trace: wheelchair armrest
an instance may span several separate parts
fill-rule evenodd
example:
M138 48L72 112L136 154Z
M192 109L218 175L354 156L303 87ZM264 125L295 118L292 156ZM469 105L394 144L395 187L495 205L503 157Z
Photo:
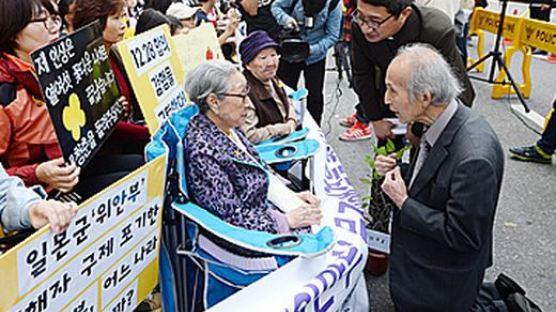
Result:
M315 257L325 253L331 249L335 242L333 231L329 226L325 227L315 234L273 234L265 232L241 228L230 224L219 218L206 210L191 202L185 203L174 202L171 207L211 233L237 246L251 251L280 256L299 256L307 258Z
M320 146L319 142L313 139L307 139L302 141L284 144L270 144L256 147L257 151L262 159L268 164L272 164L285 162L306 159L314 155L318 150Z

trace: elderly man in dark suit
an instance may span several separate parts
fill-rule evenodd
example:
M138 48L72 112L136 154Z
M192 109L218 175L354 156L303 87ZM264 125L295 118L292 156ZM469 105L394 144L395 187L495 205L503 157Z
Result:
M493 223L501 185L504 163L503 153L496 135L485 120L460 103L457 98L461 88L449 65L436 50L428 46L417 44L403 48L389 66L386 76L386 87L385 102L402 122L422 122L426 127L417 153L407 171L396 165L395 156L377 157L376 168L379 174L385 175L382 189L393 201L399 209L395 210L392 224L390 286L392 298L398 311L469 311L476 299L486 268L492 264Z

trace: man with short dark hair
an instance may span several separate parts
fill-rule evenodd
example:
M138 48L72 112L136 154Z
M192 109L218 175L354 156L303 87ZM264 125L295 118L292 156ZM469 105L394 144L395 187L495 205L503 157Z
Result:
M390 292L397 311L470 311L477 298L486 268L492 265L493 226L504 170L504 154L496 134L484 119L460 103L457 98L462 88L449 65L438 52L422 44L416 44L403 48L392 61L386 73L386 89L384 101L403 123L420 122L425 129L416 155L410 166L403 173L394 155L377 157L375 165L378 174L385 176L382 189L391 199L396 206L393 216L390 250Z
M475 93L467 76L465 66L456 46L456 36L452 20L437 8L419 7L413 5L413 0L359 0L354 16L352 47L353 53L353 68L354 88L358 96L360 104L356 106L357 113L342 120L340 124L351 128L341 135L340 139L347 141L354 141L371 137L371 131L368 125L370 121L381 146L387 138L394 138L392 131L393 124L384 119L394 117L391 111L385 106L383 101L385 89L384 80L384 75L388 66L400 47L409 43L421 42L430 44L438 50L455 70L456 74L464 89L460 98L465 105L471 106Z

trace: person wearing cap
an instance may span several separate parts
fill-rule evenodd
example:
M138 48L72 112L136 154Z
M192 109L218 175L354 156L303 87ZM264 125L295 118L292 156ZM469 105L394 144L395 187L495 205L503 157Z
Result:
M297 121L293 104L288 98L282 84L276 77L280 56L278 51L280 46L264 31L251 32L240 44L239 49L242 63L244 67L243 73L250 89L247 116L242 128L251 143L256 144L277 136L287 135L296 130Z
M174 2L176 3L172 3L166 12L167 15L175 17L179 19L181 23L186 29L190 30L196 27L197 20L196 19L196 14L200 9L197 7L190 7L184 3L178 2Z

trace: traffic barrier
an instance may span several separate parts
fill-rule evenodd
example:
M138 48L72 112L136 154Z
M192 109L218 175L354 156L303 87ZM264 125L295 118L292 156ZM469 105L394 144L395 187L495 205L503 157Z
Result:
M556 53L556 24L530 19L523 16L519 17L511 15L507 15L504 22L502 36L512 40L513 44L508 48L504 54L504 60L508 68L510 68L511 61L516 51L521 51L523 55L523 62L521 66L523 81L517 85L525 99L530 96L532 87L530 70L531 58L531 50L533 47L552 53ZM496 12L487 10L480 8L474 10L470 28L470 34L479 36L479 42L477 45L477 54L479 58L485 55L484 50L484 31L496 34L500 20L500 14ZM511 94L515 93L509 84L505 84L506 74L504 71L500 71L495 81L492 92L492 98L496 99ZM477 67L478 72L484 71L484 63Z
M510 38L504 38L503 43L506 46L508 46L512 45L512 39ZM512 14L513 16L517 16L519 15L518 13L518 9L516 8L514 8L513 12L512 10Z

